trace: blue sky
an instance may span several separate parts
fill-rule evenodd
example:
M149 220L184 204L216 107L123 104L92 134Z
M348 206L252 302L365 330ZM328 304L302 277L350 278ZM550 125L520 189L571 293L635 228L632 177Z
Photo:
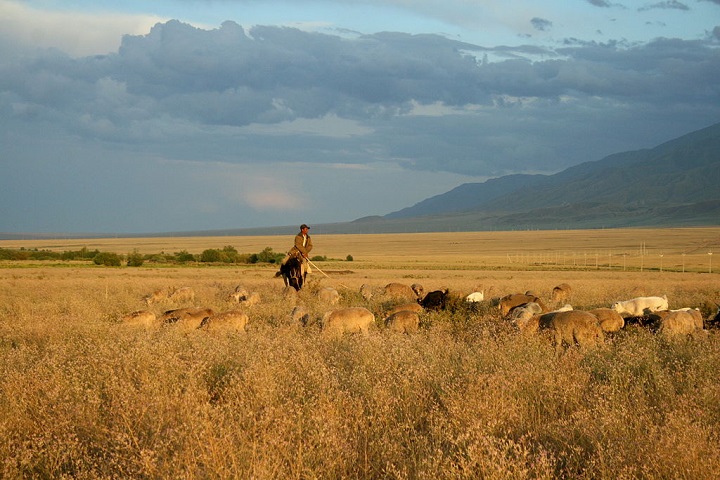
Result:
M720 121L720 0L650 1L481 1L459 0L331 1L173 0L151 1L0 1L0 160L6 173L0 177L0 232L147 233L350 221L368 215L385 215L466 183L514 173L551 173L617 152L650 147Z

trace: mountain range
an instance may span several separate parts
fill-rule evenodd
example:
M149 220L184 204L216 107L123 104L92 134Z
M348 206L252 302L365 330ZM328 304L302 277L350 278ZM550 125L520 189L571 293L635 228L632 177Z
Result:
M461 230L607 228L649 226L720 225L720 123L651 148L614 154L597 161L586 162L552 175L509 175L478 183L463 184L448 192L422 201L413 206L379 217L363 219L356 221L380 224L384 222L409 225L419 221L430 230Z

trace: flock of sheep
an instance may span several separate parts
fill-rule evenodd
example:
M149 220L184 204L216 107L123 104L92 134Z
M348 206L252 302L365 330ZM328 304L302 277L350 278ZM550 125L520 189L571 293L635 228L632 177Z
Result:
M720 321L720 306L715 316L705 321L697 308L669 309L667 296L639 297L614 303L608 307L589 310L575 310L568 302L572 295L572 288L566 283L553 288L549 304L563 306L552 310L537 296L530 292L509 294L489 301L503 319L523 335L534 335L547 332L559 353L565 345L577 345L584 348L590 348L602 344L606 334L616 332L633 323L649 327L661 334L671 336L704 334L706 325L713 326ZM152 327L176 325L180 328L245 332L249 321L248 308L260 303L260 295L239 285L225 297L233 307L220 313L205 307L186 307L167 310L158 315L147 309L135 311L123 316L122 323ZM419 332L423 312L444 310L451 298L447 290L437 290L426 293L420 284L390 283L381 288L363 284L358 292L366 302L379 299L383 300L382 324L388 331L410 334ZM314 302L331 308L318 315L298 301L299 294L289 286L282 292L285 299L291 298L294 307L290 313L292 322L305 326L317 322L323 334L334 336L350 333L368 334L376 324L376 315L366 306L339 307L341 296L336 288L326 287L312 292ZM190 286L176 289L155 291L143 298L148 306L172 304L193 304L196 295ZM461 298L464 305L479 305L486 301L483 291L475 291Z

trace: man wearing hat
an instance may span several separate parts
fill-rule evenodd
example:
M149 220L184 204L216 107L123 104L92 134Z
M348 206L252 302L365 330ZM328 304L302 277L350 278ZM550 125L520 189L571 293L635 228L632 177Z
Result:
M284 265L290 257L298 257L302 262L303 275L311 271L308 264L309 254L313 247L311 238L308 232L310 228L307 224L302 224L300 227L300 231L295 237L293 246L281 263Z

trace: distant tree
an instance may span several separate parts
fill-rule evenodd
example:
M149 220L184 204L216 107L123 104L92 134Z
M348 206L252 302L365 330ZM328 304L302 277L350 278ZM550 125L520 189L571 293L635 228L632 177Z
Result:
M180 263L193 262L196 260L195 256L185 250L182 250L182 251L175 253L175 260Z
M128 254L127 259L127 265L133 267L139 267L143 265L144 259L143 255L139 253L137 249L134 249L132 253Z
M354 260L353 256L349 254L348 254L346 258L346 261L351 262Z
M207 263L218 262L222 261L221 251L217 249L206 249L201 253L200 257L200 261Z
M110 252L101 252L93 257L93 262L98 265L111 266L121 266L121 258L118 254Z

